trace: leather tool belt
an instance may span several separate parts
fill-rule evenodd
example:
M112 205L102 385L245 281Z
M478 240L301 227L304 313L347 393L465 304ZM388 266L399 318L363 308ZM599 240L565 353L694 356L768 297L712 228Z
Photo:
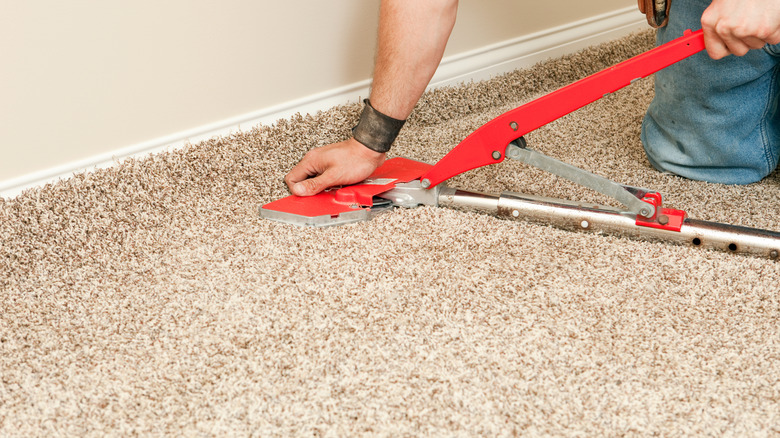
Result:
M638 0L639 11L645 14L649 25L655 28L662 27L667 23L670 5L672 0Z

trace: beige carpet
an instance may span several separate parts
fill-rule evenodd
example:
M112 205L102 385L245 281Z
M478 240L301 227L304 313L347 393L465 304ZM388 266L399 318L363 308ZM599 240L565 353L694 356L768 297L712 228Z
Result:
M686 435L777 436L780 429L780 262L581 233L438 208L398 210L365 223L331 229L302 229L259 219L257 206L288 194L281 177L309 148L344 138L358 117L358 104L137 160L129 160L111 169L86 173L0 203L0 436L184 435L189 436L329 436ZM531 147L621 182L661 190L671 207L687 209L692 217L779 230L780 175L743 188L689 181L654 171L644 157L638 138L640 120L652 96L652 79L645 79L528 136ZM433 163L476 127L510 108L651 47L652 34L645 33L486 82L439 90L426 95L392 153ZM606 202L599 196L522 165L508 162L463 174L450 185L485 191L503 190Z

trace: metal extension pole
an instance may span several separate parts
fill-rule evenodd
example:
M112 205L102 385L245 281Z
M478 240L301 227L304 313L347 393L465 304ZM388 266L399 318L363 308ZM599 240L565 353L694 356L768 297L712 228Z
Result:
M609 234L644 240L670 242L683 245L724 251L732 253L747 254L777 260L780 253L780 233L771 231L692 219L685 219L679 232L636 225L635 219L626 216L623 211L615 208L550 198L538 197L507 192L503 193L499 196L466 191L445 187L439 193L438 206L485 212L512 219L521 219L565 229Z

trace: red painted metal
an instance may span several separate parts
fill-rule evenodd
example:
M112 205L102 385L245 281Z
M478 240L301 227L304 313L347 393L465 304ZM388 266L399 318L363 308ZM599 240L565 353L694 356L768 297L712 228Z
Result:
M398 183L405 183L418 178L425 172L432 167L430 164L400 157L396 157L386 161L383 165L376 169L366 181L353 185L337 189L334 196L334 201L341 204L352 205L371 206L373 202L373 196L391 190Z
M395 187L396 183L405 183L418 178L432 166L429 164L399 157L386 161L383 165L376 169L368 179L359 184L329 190L310 197L300 197L293 195L265 204L262 208L268 210L291 214L309 218L327 215L337 217L342 213L363 209L370 209L373 205L373 196L387 191Z
M510 142L530 132L626 86L634 80L645 77L703 50L704 46L702 30L694 32L687 30L683 36L665 44L594 74L503 114L484 125L472 133L431 168L422 178L427 179L432 187L454 176L472 169L503 161L505 148ZM501 154L497 160L493 155L496 151Z
M656 207L656 214L651 218L647 218L637 215L636 220L636 225L679 232L687 216L685 211L662 207L662 194L655 192L646 194L642 200Z

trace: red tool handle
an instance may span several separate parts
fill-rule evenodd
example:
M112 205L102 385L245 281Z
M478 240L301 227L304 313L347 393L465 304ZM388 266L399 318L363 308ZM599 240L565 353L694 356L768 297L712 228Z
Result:
M594 74L509 111L487 123L473 132L432 167L422 178L424 186L432 187L454 176L472 169L503 161L505 149L509 143L530 132L626 86L634 80L645 77L705 49L702 29L695 32L688 30L681 37Z

